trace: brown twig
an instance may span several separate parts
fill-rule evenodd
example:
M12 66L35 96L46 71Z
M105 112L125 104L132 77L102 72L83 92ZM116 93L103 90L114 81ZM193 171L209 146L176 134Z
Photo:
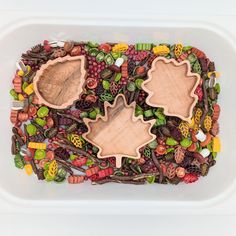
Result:
M84 173L85 173L85 169L84 169L80 167L75 166L69 162L64 161L56 157L55 156L55 160L62 165L67 166L67 168L72 168ZM72 173L73 175L73 172Z
M94 157L86 152L86 151L83 150L72 146L70 145L65 144L55 141L53 143L65 149L67 149L78 154L85 156L89 158L94 159Z
M163 179L163 172L158 160L157 159L155 154L153 150L152 151L152 155L151 156L153 161L159 172L159 180L158 178L159 183L162 183Z
M65 114L63 113L57 112L58 115L64 117L71 119L79 123L83 123L84 122L80 119L74 116L69 114Z
M156 172L152 172L150 173L144 173L132 176L120 176L114 175L110 176L112 180L113 179L121 181L133 181L143 179L154 175L155 176L159 175L160 174Z
M205 76L203 76L202 79L203 79L202 84L203 88L204 100L204 110L202 116L200 120L200 125L202 125L206 116L208 112L209 107L208 106L208 100L207 91L205 83Z
M94 185L99 185L112 182L115 183L127 184L142 185L146 183L144 180L140 181L124 180L120 180L107 178L107 179L100 180L94 181L91 183Z

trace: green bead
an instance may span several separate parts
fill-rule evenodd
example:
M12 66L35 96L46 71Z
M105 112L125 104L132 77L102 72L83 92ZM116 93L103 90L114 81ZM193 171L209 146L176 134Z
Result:
M114 80L115 82L119 82L122 76L122 74L121 73L117 73L115 76Z
M156 140L154 140L148 144L148 147L152 149L155 149L157 146L158 145Z
M44 164L44 170L46 170L46 172L49 168L50 164L50 162L48 162Z
M193 47L191 46L184 46L183 49L184 53L186 51L188 51Z
M94 48L98 47L100 45L98 43L89 41L87 44L89 47Z
M168 137L166 141L166 144L170 146L173 146L178 144L178 143L175 139Z
M167 124L166 123L166 119L161 119L157 118L155 124L154 125L155 127L159 126Z
M170 153L174 151L176 149L172 148L168 148L166 151L166 153Z
M22 86L22 90L24 91L24 90L29 84L25 81Z
M86 163L86 166L90 167L91 166L95 163L94 162L92 159L88 159Z
M104 59L107 65L113 65L115 63L114 59L111 54L107 54L105 57L105 59Z
M137 103L136 105L135 112L135 116L143 115L143 111L142 107L140 107Z
M221 89L220 88L220 84L218 83L216 83L215 87L214 87L217 93L218 94L219 94Z
M80 118L83 118L81 119L86 118L88 117L88 113L86 112L81 112L80 114Z
M161 120L165 120L165 115L163 113L163 109L160 108L158 109L154 112L154 114L157 118Z
M111 52L112 57L115 59L117 59L117 58L121 57L121 53L119 52Z
M20 154L16 154L14 158L15 167L20 168L18 169L23 169L24 167L24 163L25 165L23 158Z
M187 59L191 62L189 63L193 63L197 61L197 59L196 55L192 53L193 54L189 54Z
M11 89L10 91L10 95L16 100L18 100L18 95L14 89Z
M96 118L97 114L98 113L94 110L90 112L89 113L89 118L94 119Z
M64 168L60 168L57 173L57 177L58 176L62 178L65 178L67 174L67 172Z
M184 138L180 143L181 146L187 148L190 146L191 146L192 142L190 139L186 138Z
M96 153L100 150L95 146L93 146L92 149L93 153Z
M149 147L146 147L143 152L144 156L148 158L152 157L151 156L151 151Z
M135 83L134 82L130 82L129 84L128 82L127 89L127 90L131 92L135 91L136 87Z
M99 52L96 57L96 59L98 62L102 62L104 60L105 54L103 52Z
M136 87L139 89L141 89L141 86L144 80L142 79L136 79L135 82Z
M39 108L37 112L38 117L42 118L48 115L49 111L48 107L44 106L43 106Z
M90 48L89 50L89 54L92 56L97 56L99 52L100 51L96 48Z
M53 179L56 183L60 183L64 181L65 179L65 177L61 177L56 175Z
M37 129L35 125L31 124L28 124L26 127L27 133L31 136L36 134L37 133Z
M46 154L45 150L39 149L38 148L35 152L34 157L34 159L39 160L41 160L45 158L46 156Z
M199 62L197 61L196 61L193 66L193 71L196 73L201 74L201 67Z
M71 161L75 160L78 156L74 154L70 154L70 157L69 157Z
M110 86L110 82L106 80L103 80L102 83L103 87L105 90L109 90Z
M44 120L40 118L35 118L35 122L39 125L43 127L44 126L45 126L47 122Z
M148 118L148 117L152 117L153 115L153 113L151 109L144 111L144 116Z
M149 184L153 184L155 181L155 177L156 176L152 175L147 177L147 181Z
M114 96L113 98L112 94L108 93L104 93L100 95L100 100L104 102L107 101L113 101L114 100Z

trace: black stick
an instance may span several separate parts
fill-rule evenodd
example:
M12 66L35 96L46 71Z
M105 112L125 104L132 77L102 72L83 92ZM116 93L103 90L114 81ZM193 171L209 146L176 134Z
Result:
M111 179L108 178L106 179L94 181L91 183L94 185L99 185L112 182L115 183L127 184L142 185L146 183L146 182L142 180L143 181L134 181L130 180L130 181L121 180Z
M158 160L157 159L155 154L153 150L152 152L152 155L151 156L153 161L159 172L159 181L158 179L159 183L162 183L163 179L163 172Z

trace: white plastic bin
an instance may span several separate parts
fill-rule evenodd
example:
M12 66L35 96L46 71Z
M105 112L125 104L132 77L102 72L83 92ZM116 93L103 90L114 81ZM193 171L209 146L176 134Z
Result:
M157 22L153 21L143 23L135 22L116 22L82 21L57 19L29 19L13 24L0 33L0 53L1 63L0 76L1 80L0 85L1 97L0 101L1 135L0 148L1 152L0 171L0 192L13 196L19 203L22 201L48 203L53 204L58 201L64 204L89 202L93 203L103 201L115 204L116 201L122 202L128 205L135 202L152 203L160 205L192 205L211 202L215 198L225 195L235 182L236 172L236 160L234 152L235 148L235 138L236 122L234 117L236 105L235 92L236 94L235 63L236 53L235 46L231 43L232 39L224 31L208 24L177 22ZM221 72L220 82L222 91L219 99L222 109L220 120L222 151L218 156L216 165L210 169L208 176L193 184L167 185L161 185L157 184L140 186L113 184L107 184L100 186L93 186L88 183L78 185L58 184L38 181L35 175L29 177L22 171L15 168L10 151L11 147L11 124L9 120L9 114L11 103L9 91L15 70L15 64L21 54L32 46L43 41L45 39L61 39L88 40L102 42L124 42L133 43L137 42L170 43L176 43L181 42L185 45L192 45L204 51L209 58L215 62L217 71Z

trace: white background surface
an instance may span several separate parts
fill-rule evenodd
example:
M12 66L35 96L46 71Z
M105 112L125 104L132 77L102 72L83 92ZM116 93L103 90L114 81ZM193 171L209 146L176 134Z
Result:
M80 216L76 212L72 215L65 212L58 212L58 214L28 213L20 209L10 210L4 201L0 200L0 236L11 235L62 235L70 234L83 235L109 235L113 236L120 235L163 235L167 236L172 235L189 235L193 236L198 235L235 235L236 209L236 199L231 198L231 207L228 207L228 215L221 215L219 208L215 215L207 215L204 210L196 216L191 215L161 216L134 215L126 216L98 216ZM102 17L112 15L120 15L124 17L141 16L153 17L151 15L162 15L168 17L175 15L182 17L187 16L199 20L208 19L212 21L221 19L221 23L233 33L236 33L236 5L233 0L218 1L196 0L191 2L190 0L174 1L157 1L151 0L139 1L117 1L105 1L100 0L94 1L81 1L75 0L57 1L51 0L50 2L45 0L37 1L23 0L15 1L11 0L7 1L0 0L0 14L5 16L4 18L7 23L8 15L29 12L34 15L34 12L43 11L42 15L50 12L51 16L62 12L73 15L99 15ZM1 156L0 158L6 158Z

